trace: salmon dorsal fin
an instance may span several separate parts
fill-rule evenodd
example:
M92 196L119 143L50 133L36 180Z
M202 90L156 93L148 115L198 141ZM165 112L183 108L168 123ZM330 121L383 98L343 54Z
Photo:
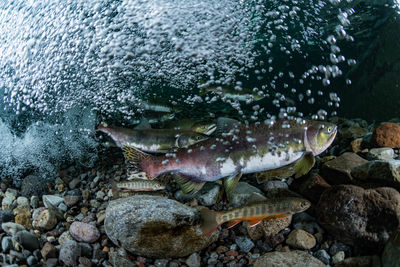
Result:
M135 126L134 129L139 130L147 129L151 129L151 126L148 120L144 117L142 117L138 125Z
M190 177L179 174L175 174L174 176L176 181L180 186L184 194L194 194L196 193L204 186L205 182L198 182L194 180Z
M221 135L221 134L230 132L233 129L241 124L240 122L234 119L223 117L221 117L217 119L217 123L215 133L215 135Z
M295 178L298 178L308 173L315 163L315 157L314 157L312 152L306 152L304 156L298 161L296 163L294 167L295 171Z
M236 174L229 177L225 178L224 183L225 192L228 193L232 192L237 185L242 175L242 173L237 174L236 176Z
M263 201L265 201L267 198L260 194L255 192L254 191L248 199L246 204L248 205L249 204L255 203Z

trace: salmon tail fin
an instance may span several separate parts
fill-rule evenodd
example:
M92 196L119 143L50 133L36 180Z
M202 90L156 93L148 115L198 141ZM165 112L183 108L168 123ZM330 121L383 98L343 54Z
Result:
M129 176L131 178L147 179L151 179L153 178L142 169L142 161L149 158L154 157L136 149L131 147L125 146L121 149L123 149L123 153L126 160L128 164Z
M204 235L208 236L212 234L215 230L216 231L219 226L218 222L217 221L217 215L218 213L209 209L205 207L204 207L200 210L201 216L203 221L201 227Z

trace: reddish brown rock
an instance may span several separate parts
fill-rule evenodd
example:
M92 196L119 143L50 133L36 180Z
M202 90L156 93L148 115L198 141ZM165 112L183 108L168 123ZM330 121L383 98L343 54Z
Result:
M321 226L328 230L339 240L348 244L356 244L370 251L380 252L384 246L392 232L399 226L400 220L400 193L392 188L384 187L365 190L361 187L350 185L334 186L323 193L316 208L317 218Z
M304 180L300 185L298 189L301 195L307 196L307 198L313 202L318 202L319 199L321 195L326 189L330 188L330 185L317 173L310 173Z
M321 174L324 178L329 184L345 184L352 183L353 179L350 173L353 168L362 164L369 162L356 154L351 152L346 152L338 157L323 164L321 170Z
M399 125L395 123L384 123L377 127L374 131L372 137L372 143L380 147L384 147L399 148L400 146L400 125Z

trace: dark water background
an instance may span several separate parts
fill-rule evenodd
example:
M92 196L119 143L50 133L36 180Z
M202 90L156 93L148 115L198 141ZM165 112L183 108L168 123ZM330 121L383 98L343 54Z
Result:
M18 178L33 170L43 174L54 174L60 165L75 162L86 165L94 163L99 143L93 127L102 120L118 125L133 126L135 121L145 115L138 107L141 101L153 100L179 108L180 112L175 115L175 119L190 118L205 119L225 116L256 121L283 114L290 108L289 116L325 119L333 115L350 118L359 117L369 121L383 121L399 117L400 95L400 25L399 2L395 1L242 1L225 3L216 1L185 2L175 1L98 1L53 3L49 1L11 1L0 4L0 80L0 91L4 96L0 106L0 147L0 178ZM218 99L214 102L196 100L200 84L211 81L222 81L229 86L239 85L243 88L257 88L269 96L258 102L229 104ZM344 62L334 63L330 58L332 45L327 41L329 36L335 36L340 51L335 55L344 57ZM323 80L327 74L320 71L309 71L319 67L334 68L329 74L329 86ZM260 108L264 110L254 120L250 117ZM137 51L142 46L149 51ZM347 64L353 58L357 64ZM332 78L334 71L339 77Z

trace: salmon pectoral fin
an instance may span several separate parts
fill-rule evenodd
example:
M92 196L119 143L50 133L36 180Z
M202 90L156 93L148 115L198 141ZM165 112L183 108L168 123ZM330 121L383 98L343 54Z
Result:
M232 192L237 185L242 175L242 173L238 173L238 174L233 175L227 178L225 178L224 182L224 186L226 193L228 193Z
M263 221L263 219L253 219L255 220L251 220L250 219L249 224L250 227L254 227Z
M227 225L227 227L228 229L233 227L242 221L243 220L231 220L233 221L229 221Z
M313 152L307 152L295 165L294 167L295 171L295 178L298 178L308 173L314 165L315 163L315 158L312 153Z
M197 192L204 186L205 182L198 182L192 178L188 176L186 176L179 174L175 174L175 179L176 181L180 186L184 194L194 194Z

